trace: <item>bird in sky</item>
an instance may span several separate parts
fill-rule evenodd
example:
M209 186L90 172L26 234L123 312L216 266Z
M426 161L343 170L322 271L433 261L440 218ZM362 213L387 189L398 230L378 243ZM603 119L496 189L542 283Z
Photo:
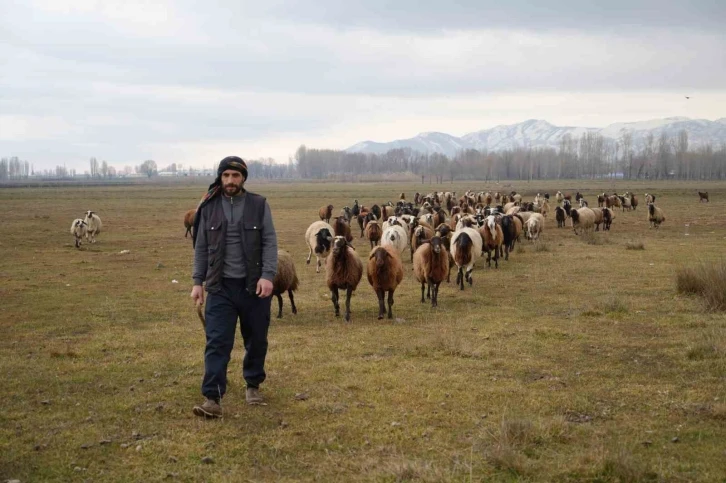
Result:
M690 96L685 96L686 99L690 99Z

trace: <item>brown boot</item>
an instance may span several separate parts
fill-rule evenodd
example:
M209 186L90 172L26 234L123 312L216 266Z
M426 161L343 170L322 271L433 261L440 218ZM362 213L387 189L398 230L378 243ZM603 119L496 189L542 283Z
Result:
M252 405L266 405L263 397L260 393L258 388L247 387L246 392L246 400L247 404Z
M211 418L220 418L223 416L221 407L219 403L213 399L208 398L202 405L198 405L194 406L193 411L194 414L200 417Z

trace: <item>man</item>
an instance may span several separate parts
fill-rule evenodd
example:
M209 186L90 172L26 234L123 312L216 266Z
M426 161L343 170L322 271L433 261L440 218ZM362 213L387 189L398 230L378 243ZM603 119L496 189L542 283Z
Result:
M195 219L193 286L191 296L196 304L204 304L203 281L208 294L205 312L206 328L205 371L202 386L202 393L206 399L204 403L193 408L194 415L214 418L223 416L220 402L226 391L227 369L233 347L238 317L246 353L243 362L243 374L246 384L246 400L248 404L263 404L264 400L259 391L259 387L266 377L264 366L268 345L267 336L270 320L272 284L277 268L277 240L270 209L265 197L246 191L243 187L248 175L247 165L240 157L230 156L220 162L216 179L199 205Z

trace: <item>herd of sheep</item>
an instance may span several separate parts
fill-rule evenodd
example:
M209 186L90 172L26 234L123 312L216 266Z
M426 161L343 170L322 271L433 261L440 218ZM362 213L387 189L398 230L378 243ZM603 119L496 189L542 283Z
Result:
M439 286L445 280L450 283L450 270L456 265L458 287L463 291L466 283L473 285L472 273L476 259L486 253L488 267L493 260L496 269L501 256L506 260L523 234L527 240L537 241L543 232L546 218L551 211L549 194L537 194L532 201L526 201L516 191L506 194L468 191L458 198L455 192L434 192L424 195L416 193L410 202L402 192L396 205L390 202L366 207L355 200L352 207L342 208L340 216L334 217L332 204L321 207L318 214L320 221L313 222L306 231L305 239L309 249L307 264L315 253L317 274L325 266L326 280L337 317L340 312L340 291L345 291L345 320L350 321L350 298L360 283L364 270L379 302L378 318L393 317L394 292L403 279L402 253L408 248L415 278L421 285L421 303L430 298L432 307L437 307ZM575 234L610 228L617 208L627 211L637 209L638 197L631 193L597 196L597 208L592 207L578 191L574 197L579 208L573 207L573 195L555 193L554 210L558 228L563 228L569 218ZM285 250L278 250L278 273L273 282L273 293L278 299L278 318L282 317L282 295L287 291L293 313L297 313L293 295L299 284L293 259ZM70 231L79 249L84 238L93 244L102 227L101 217L89 210L83 219L74 219ZM371 250L365 265L352 245L354 239L351 226L354 220L360 228L360 237L368 240ZM648 207L648 220L652 228L658 228L665 218L662 210L655 205L655 196L645 193L645 201ZM184 215L185 237L191 234L196 210L190 210ZM699 193L699 198L708 200L708 193Z
M402 192L396 205L390 202L381 205L363 206L355 199L352 207L345 206L338 217L333 217L333 205L325 205L317 212L320 220L312 223L304 234L309 250L307 264L315 253L317 274L325 264L326 282L330 291L336 317L340 315L339 292L345 291L345 320L350 321L350 298L360 283L364 270L379 302L378 318L392 318L393 294L403 278L402 254L406 249L410 250L414 276L421 285L421 303L428 297L433 307L437 306L439 285L445 280L450 282L450 271L455 265L457 272L456 283L460 289L473 284L472 274L476 259L486 253L488 267L493 261L496 269L501 256L506 260L521 236L533 241L538 240L544 230L546 218L550 210L550 194L538 195L531 201L525 201L516 191L506 194L468 191L460 197L453 192L416 193L411 203ZM598 196L598 208L591 208L579 191L574 198L580 208L573 208L573 198L558 191L555 196L555 216L558 228L563 228L568 217L575 234L601 229L610 230L616 207L626 211L638 209L638 198L631 193ZM371 249L365 266L352 244L351 223L355 220L360 228L360 237L368 239ZM658 228L665 218L661 209L655 206L655 196L645 194L650 226ZM292 293L281 281L282 292L276 290L281 312L282 302L279 294L287 290L292 299ZM288 271L294 274L294 266Z

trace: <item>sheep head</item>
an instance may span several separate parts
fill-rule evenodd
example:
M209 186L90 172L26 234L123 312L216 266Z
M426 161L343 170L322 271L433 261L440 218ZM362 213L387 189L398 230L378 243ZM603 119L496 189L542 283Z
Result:
M442 243L441 237L437 235L433 237L432 237L429 242L433 251L437 255L441 253Z
M333 239L333 236L327 228L322 228L316 235L316 240L315 253L319 254L329 250Z
M341 236L336 236L333 241L332 246L332 251L334 255L338 255L342 252L346 251L348 246L350 246L345 237Z
M377 268L381 269L386 267L388 263L388 259L390 256L389 252L381 247L377 247L370 255L369 259L375 258L375 263Z

